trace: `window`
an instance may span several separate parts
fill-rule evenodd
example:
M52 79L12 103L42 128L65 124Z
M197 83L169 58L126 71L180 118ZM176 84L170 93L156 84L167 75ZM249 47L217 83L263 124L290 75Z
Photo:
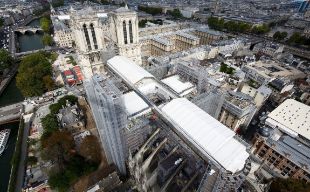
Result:
M130 39L130 43L133 43L133 39L132 28L132 23L133 22L129 21L129 33Z
M96 49L98 49L97 40L96 41L96 36L93 24L90 24L91 31L93 39L94 47Z
M88 48L88 50L91 50L91 46L88 32L86 25L85 23L83 26L84 33Z
M123 29L124 39L124 43L127 44L128 43L127 40L127 34L126 23L127 22L123 21Z

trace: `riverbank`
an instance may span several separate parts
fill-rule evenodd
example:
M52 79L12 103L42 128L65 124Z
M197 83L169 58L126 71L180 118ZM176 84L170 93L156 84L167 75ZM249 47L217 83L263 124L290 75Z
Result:
M5 150L1 156L0 157L0 170L1 168L0 177L0 192L7 192L8 185L10 177L11 168L11 164L10 163L14 153L17 136L19 126L19 122L15 122L17 123L12 123L4 125L1 126L1 129L9 129L11 130L8 142L7 141L7 146Z
M15 64L10 71L2 81L1 80L0 87L0 96L1 96L3 92L9 84L11 82L12 78L14 78L16 73L18 69L18 64Z
M2 125L0 128L3 129L11 129L11 131L6 150L4 152L0 157L0 188L0 192L7 192L8 185L11 172L11 162L15 149L15 148L17 137L19 126L19 122L14 122L16 123L5 124L7 125ZM16 81L15 76L13 76L10 82L4 90L1 96L0 97L0 107L15 103L20 102L24 100L24 98L19 90L16 86Z
M16 185L18 172L21 158L21 150L24 132L24 121L22 117L20 120L17 139L13 156L11 160L11 170L9 182L8 189L7 191L9 192L13 192L15 191L15 187Z

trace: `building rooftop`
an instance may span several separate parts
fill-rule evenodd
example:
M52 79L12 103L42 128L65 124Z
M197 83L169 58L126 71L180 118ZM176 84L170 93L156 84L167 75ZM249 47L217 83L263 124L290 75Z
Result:
M134 116L140 113L142 113L148 110L149 109L149 105L140 97L134 92L132 91L127 93L122 96L124 101L125 109L127 113L128 116Z
M310 150L307 146L295 139L289 136L285 135L286 136L282 136L279 140L275 141L273 139L269 138L268 137L267 144L268 144L273 147L276 151L285 156L289 154L289 159L296 164L299 165L305 169L308 170L310 169L310 158L309 160L310 154Z
M193 35L186 33L182 31L178 31L176 34L183 37L193 40L199 40L199 38Z
M155 41L156 41L161 44L168 46L172 46L173 45L167 38L163 37L156 36L156 37L151 38Z
M246 146L242 144L234 138L235 134L234 132L222 124L190 101L184 98L180 98L173 100L167 104L162 108L162 112L167 116L170 121L177 125L177 129L187 138L191 141L193 145L197 147L201 152L207 156L211 156L215 161L227 170L233 173L240 171L243 169L247 159L250 156L246 150Z
M107 61L108 66L113 69L114 73L115 72L123 79L128 83L133 85L134 84L138 83L141 80L145 78L154 78L154 76L145 70L140 66L135 63L131 60L125 57L121 56L115 56Z
M182 82L180 79L179 75L176 75L169 77L162 80L161 81L165 84L169 86L171 88L176 92L179 94L181 94L187 91L192 90L193 90L195 86L192 83L188 82Z
M297 134L302 136L309 140L310 140L310 106L308 106L302 103L292 99L287 99L268 115L268 119L266 121L267 124L276 127L280 128L283 131L291 135L292 136L297 136Z

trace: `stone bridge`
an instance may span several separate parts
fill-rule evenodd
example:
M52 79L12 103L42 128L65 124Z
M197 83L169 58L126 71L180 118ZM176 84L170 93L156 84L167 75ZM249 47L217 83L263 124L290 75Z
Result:
M42 32L44 31L39 27L23 26L25 27L20 27L15 29L14 31L17 32L24 34L28 32L29 34L29 32L33 33Z
M3 107L0 108L0 125L9 123L19 121L23 112L24 112L24 107L22 103L22 102L18 103L17 103Z
M23 52L15 53L15 57L22 57L29 54L36 53L42 51L47 51L47 52L60 50L63 48L57 47L51 47L47 46L47 47L41 49L29 51Z

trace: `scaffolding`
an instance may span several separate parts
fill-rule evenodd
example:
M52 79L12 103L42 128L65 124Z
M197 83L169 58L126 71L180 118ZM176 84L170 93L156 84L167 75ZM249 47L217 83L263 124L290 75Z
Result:
M115 164L121 174L126 174L126 169L125 162L128 156L127 151L126 143L124 139L123 131L127 124L127 116L125 112L123 101L121 97L122 95L118 88L110 81L106 77L100 76L93 76L92 78L84 83L87 95L94 117L103 147L109 164Z
M195 104L210 115L217 120L219 115L225 99L225 95L215 90L211 90L213 91L206 92L196 96L196 97L193 98L192 102Z
M206 84L206 79L205 79L207 76L206 72L204 70L200 70L197 66L195 67L191 66L187 63L183 62L179 62L176 68L176 73L180 75L181 78L187 81L189 81L197 85L197 89L198 93L204 92L203 91Z

